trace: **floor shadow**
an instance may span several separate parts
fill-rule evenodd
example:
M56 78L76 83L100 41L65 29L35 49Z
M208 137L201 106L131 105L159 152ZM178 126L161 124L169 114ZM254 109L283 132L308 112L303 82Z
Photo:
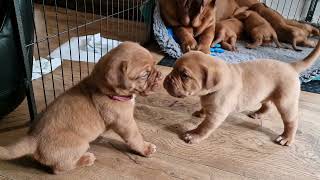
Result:
M279 134L268 128L262 126L258 124L249 122L243 122L236 125L250 130L259 131L270 137L271 140L273 141Z
M30 156L27 156L12 160L8 161L16 166L22 167L24 168L31 169L29 168L35 169L51 174L53 174L53 172L51 168L47 166L40 163Z

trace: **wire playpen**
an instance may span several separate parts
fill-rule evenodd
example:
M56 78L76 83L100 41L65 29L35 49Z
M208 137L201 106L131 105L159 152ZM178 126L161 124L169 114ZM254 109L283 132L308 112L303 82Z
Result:
M47 107L50 102L67 89L88 75L99 58L111 49L123 41L135 41L143 44L149 41L152 33L152 15L154 4L154 0L30 0L30 9L33 13L32 21L33 25L33 40L26 43L23 22L25 17L20 13L19 0L14 0L12 5L15 13L17 33L21 47L21 54L24 61L26 73L26 88L29 110L31 119L34 119L38 112ZM266 4L281 13L284 17L316 24L320 24L320 6L317 0L261 0ZM30 58L27 51L28 46L33 48L33 63L30 63Z

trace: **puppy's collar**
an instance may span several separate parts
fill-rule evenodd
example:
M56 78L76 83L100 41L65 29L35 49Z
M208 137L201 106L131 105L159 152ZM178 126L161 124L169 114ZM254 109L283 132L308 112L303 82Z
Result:
M109 98L110 96L110 99L117 101L128 101L132 99L134 97L132 95L128 96L111 96L110 94Z

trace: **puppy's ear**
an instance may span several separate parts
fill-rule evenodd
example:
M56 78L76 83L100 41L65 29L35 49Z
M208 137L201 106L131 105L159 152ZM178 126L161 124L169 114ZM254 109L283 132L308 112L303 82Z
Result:
M120 63L121 64L117 66L119 67L113 67L108 71L105 74L105 79L107 80L108 84L117 86L122 82L124 81L124 76L127 76L127 66L128 66L126 61L124 61Z
M240 7L236 9L235 10L233 14L234 15L239 15L237 14L242 13L248 10L249 8L246 6L242 6L244 7Z
M239 14L235 15L236 18L240 20L242 20L247 19L250 14L248 11L244 11L246 12L237 13Z
M214 90L214 91L220 88L222 84L222 80L219 73L218 74L215 68L205 67L203 68L204 74L204 79L203 77L204 83L203 81L204 87L205 89L210 90Z

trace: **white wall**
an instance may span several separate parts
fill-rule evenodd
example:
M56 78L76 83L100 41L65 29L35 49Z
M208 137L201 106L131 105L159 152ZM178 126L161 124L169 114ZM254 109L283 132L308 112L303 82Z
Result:
M310 4L311 0L260 0L260 1L265 3L270 7L276 10L280 13L285 17L289 19L305 20ZM320 2L318 2L312 21L314 23L320 23Z

